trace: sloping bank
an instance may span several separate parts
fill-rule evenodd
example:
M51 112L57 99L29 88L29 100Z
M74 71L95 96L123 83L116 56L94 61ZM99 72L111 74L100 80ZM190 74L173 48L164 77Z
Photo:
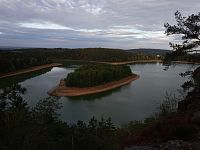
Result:
M44 65L36 66L29 68L20 70L13 72L6 73L0 74L0 79L3 78L14 76L27 73L36 71L41 70L47 68L55 67L60 66L62 66L62 64L58 63L51 63L53 64L48 64Z
M69 87L65 86L65 81L63 79L61 80L59 85L48 92L49 95L54 96L60 96L58 97L67 96L72 97L76 96L80 96L92 94L103 92L117 88L130 83L131 82L139 78L139 75L134 74L130 76L117 81L115 81L111 82L96 86L90 87L79 88L75 87Z

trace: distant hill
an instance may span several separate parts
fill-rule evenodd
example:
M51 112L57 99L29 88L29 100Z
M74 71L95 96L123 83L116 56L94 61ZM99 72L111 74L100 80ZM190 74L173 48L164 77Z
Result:
M30 49L32 48L22 47L18 47L4 46L0 46L0 51L5 51L3 50L7 51L5 50L11 50L24 49Z
M0 50L0 61L1 59L0 68L0 73L4 73L14 71L31 67L39 65L47 64L52 62L56 62L66 60L96 61L103 62L122 62L127 61L150 60L154 60L163 59L163 57L157 57L156 54L161 54L156 52L154 56L151 52L151 55L140 53L133 53L133 51L129 51L120 49L96 48L71 49L55 48L49 49L51 48L22 48L24 49L4 50Z
M37 48L33 49L27 49L15 50L28 54L44 54L48 57L50 58L61 59L68 59L81 60L100 61L128 61L132 59L133 53L124 50L118 49L99 48L84 48L72 49L56 48L52 49L42 48Z
M167 53L171 53L172 51L171 50L159 49L144 49L140 48L142 49L136 49L126 50L129 52L136 53L134 54L141 53L145 55L165 55Z

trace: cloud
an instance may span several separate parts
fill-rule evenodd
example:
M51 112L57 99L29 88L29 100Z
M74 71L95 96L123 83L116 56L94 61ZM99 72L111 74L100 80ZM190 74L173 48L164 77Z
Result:
M175 23L174 16L174 11L179 10L186 16L193 13L198 13L200 5L200 0L175 0L128 0L27 0L0 0L0 33L4 33L0 37L0 45L23 46L52 47L103 47L126 48L152 47L155 48L169 48L168 44L170 40L174 40L173 38L164 36L163 24L166 22L173 24Z
M19 26L26 28L40 29L44 29L59 30L72 30L72 28L67 27L57 24L46 22L42 22L44 23L18 23Z
M153 38L162 37L164 36L163 32L165 31L144 31L136 28L137 26L141 27L143 25L136 25L136 27L129 25L120 26L118 25L109 27L111 28L103 29L84 29L69 27L61 25L48 22L33 22L31 23L18 23L19 26L25 28L41 29L48 30L67 30L76 32L85 33L93 35L99 35L107 37L116 37L116 38L120 37L120 38L124 37L143 38Z

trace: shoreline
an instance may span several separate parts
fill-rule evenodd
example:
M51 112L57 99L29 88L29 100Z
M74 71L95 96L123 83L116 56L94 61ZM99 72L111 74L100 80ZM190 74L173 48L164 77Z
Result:
M10 77L23 74L32 72L40 70L47 68L61 66L63 65L59 63L51 63L53 64L49 64L37 66L25 69L12 72L0 74L0 79L8 77Z
M200 62L195 62L183 61L172 61L172 63L183 64L198 64L196 65L200 64Z
M4 73L1 74L0 72L0 79L8 77L10 77L23 74L32 72L40 70L47 68L60 66L64 65L61 63L51 63L53 64L48 64L44 65L36 66L29 68L16 71L12 72ZM60 62L67 61L83 62L90 63L108 64L113 65L125 65L137 63L161 63L164 61L160 60L142 60L132 61L116 62L107 62L95 61L79 60L60 60ZM172 61L172 63L183 64L198 64L196 65L200 64L200 62L196 62L180 61Z
M118 62L110 62L110 64L115 65L123 65L128 64L141 63L160 63L164 61L161 60L135 60L137 61L132 61Z
M78 96L90 95L91 94L99 93L111 90L122 86L130 83L135 80L139 79L140 76L135 74L134 74L130 76L117 81L115 81L111 82L96 86L92 87L81 88L73 87L69 87L65 86L65 83L63 79L61 79L59 85L55 87L48 92L49 95L54 96L62 97L65 96L73 97Z
M141 63L163 63L163 60L139 60L131 61L115 62L110 62L94 61L80 60L64 59L60 59L62 60L57 60L59 63L59 61L62 62L68 61L77 62L94 63L104 64L117 65L121 65L125 64L124 65L128 64ZM182 61L172 61L172 63L183 64L200 64L200 62L196 62Z
M142 60L130 61L116 62L110 62L96 61L83 60L79 60L65 59L59 59L61 60L56 60L54 61L66 62L64 61L68 62L66 61L78 62L93 63L105 64L116 65L123 65L127 64L140 63L155 63L159 62L160 63L164 61L162 60Z

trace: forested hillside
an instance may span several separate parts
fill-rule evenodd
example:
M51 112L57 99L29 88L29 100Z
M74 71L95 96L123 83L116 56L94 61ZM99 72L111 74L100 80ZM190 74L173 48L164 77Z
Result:
M171 53L167 53L164 59L164 62L168 63L172 61L180 61L195 62L200 62L200 54L192 53L191 54L179 51L174 51Z
M152 55L134 54L130 52L124 50L116 49L96 48L74 49L65 49L57 48L53 49L37 48L24 49L26 48L22 49L10 50L5 51L7 50L0 51L0 73L4 73L26 68L34 66L46 64L54 61L55 62L61 59L80 60L94 61L109 62L119 62L126 61L145 60L150 60L161 59L154 56Z
M173 52L171 50L159 49L146 49L142 48L144 49L140 48L142 49L134 49L128 50L128 52L132 52L132 53L136 54L140 53L146 55L161 55L165 56L167 52L168 53L169 53Z
M0 73L5 73L14 71L27 68L34 66L36 66L50 63L52 61L42 53L31 53L27 52L13 51L0 51Z

